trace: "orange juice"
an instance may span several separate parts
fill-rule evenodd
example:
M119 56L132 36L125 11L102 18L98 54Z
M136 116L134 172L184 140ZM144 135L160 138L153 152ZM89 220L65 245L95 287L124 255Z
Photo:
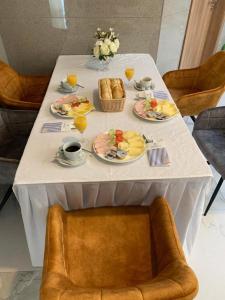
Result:
M125 74L127 78L129 81L133 78L134 74L134 72L135 72L133 68L128 68L125 70Z
M72 87L76 86L77 82L77 76L73 74L68 74L67 78L67 82L72 86L74 86Z
M82 115L78 115L78 116L74 118L74 124L77 129L82 133L84 132L87 126L87 120L86 116Z

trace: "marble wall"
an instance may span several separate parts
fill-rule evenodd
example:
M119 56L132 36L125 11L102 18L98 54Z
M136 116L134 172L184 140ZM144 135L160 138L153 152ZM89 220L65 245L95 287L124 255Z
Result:
M31 73L35 74L52 72L57 56L61 54L90 54L94 41L93 35L97 27L106 28L113 27L115 31L120 33L121 46L119 52L124 53L134 52L149 53L156 59L157 54L163 4L163 0L63 0L0 0L0 58L6 60L18 71L24 73Z

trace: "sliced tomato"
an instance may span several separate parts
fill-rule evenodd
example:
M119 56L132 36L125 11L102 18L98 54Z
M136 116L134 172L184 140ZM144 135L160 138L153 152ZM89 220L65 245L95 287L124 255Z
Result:
M154 108L158 105L157 100L156 99L152 99L151 102L151 107Z
M81 104L78 102L73 102L71 106L73 107L77 107Z
M118 135L117 137L116 135L116 143L124 142L123 141L123 136L122 135Z

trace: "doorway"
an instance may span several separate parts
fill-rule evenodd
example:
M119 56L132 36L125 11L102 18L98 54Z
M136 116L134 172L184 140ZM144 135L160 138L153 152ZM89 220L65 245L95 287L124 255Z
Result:
M219 36L225 20L225 0L192 0L191 6L189 14L185 37L179 66L180 69L192 68L198 66L206 60L210 56L213 54L216 48Z

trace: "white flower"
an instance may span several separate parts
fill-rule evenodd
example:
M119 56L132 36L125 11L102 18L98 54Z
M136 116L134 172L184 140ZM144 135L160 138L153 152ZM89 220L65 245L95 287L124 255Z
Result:
M98 26L97 31L101 31L101 27L100 29Z
M119 39L115 39L114 42L115 46L116 44L117 50L119 48L120 44Z
M102 55L109 55L110 51L109 46L108 48L108 44L107 46L104 42L100 47L100 51Z
M110 49L112 53L116 53L118 48L116 46L114 42L111 42L110 47Z
M110 39L106 38L104 41L105 44L109 46L111 43Z
M96 58L99 58L100 53L99 46L95 46L93 50L93 53Z
M95 45L98 46L100 46L104 43L100 40L97 40Z
M111 31L115 30L111 27L109 29L109 31L113 32Z

